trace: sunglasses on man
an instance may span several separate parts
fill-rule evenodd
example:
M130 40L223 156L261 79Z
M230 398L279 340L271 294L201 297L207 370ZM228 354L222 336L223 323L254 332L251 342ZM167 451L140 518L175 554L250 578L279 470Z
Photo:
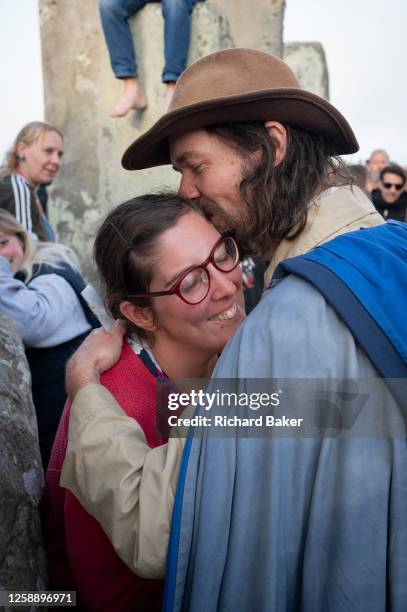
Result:
M397 184L386 182L381 183L383 184L384 188L389 189L389 190L393 187L398 191L399 191L404 187L404 183L402 184Z

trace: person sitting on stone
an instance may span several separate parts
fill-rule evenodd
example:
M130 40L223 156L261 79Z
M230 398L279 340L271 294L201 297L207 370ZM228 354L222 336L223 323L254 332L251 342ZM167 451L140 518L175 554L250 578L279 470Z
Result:
M407 192L405 191L406 175L403 169L397 164L386 165L380 173L379 178L379 187L373 191L371 195L372 201L377 211L386 219L392 219L400 221L407 221Z
M32 122L25 125L18 134L13 145L6 155L1 171L0 190L0 208L10 211L29 234L35 234L37 238L43 241L54 241L55 237L36 192L37 187L51 183L60 168L64 150L63 135L57 128L49 124L41 122Z
M32 241L28 233L9 212L0 209L0 310L16 322L25 345L27 358L31 369L33 398L37 417L41 455L44 469L47 465L51 449L65 401L64 372L66 362L95 324L91 314L79 296L85 285L79 271L79 265L75 255L71 249L61 244Z
M121 345L121 354L118 363L102 376L102 385L113 394L127 414L140 424L148 446L154 449L167 441L162 432L157 431L157 384L165 389L172 386L170 379L199 378L209 376L222 349L244 318L242 283L237 245L231 236L222 236L193 203L173 193L137 197L121 205L108 214L97 235L94 248L96 263L105 288L107 306L113 317L126 319L128 334ZM67 403L57 434L47 474L42 507L45 539L48 553L50 585L51 589L76 590L85 609L122 611L133 610L151 612L162 609L163 581L138 579L120 559L97 521L84 510L75 496L58 484L68 442L70 408ZM178 474L166 469L166 473L174 483ZM159 547L166 548L165 533ZM103 338L105 334L101 329L94 334ZM141 502L141 513L146 510Z
M123 117L132 109L144 109L147 105L146 98L139 79L132 35L128 19L147 4L158 0L100 0L99 7L104 34L110 57L112 69L116 77L123 81L123 92L118 102L110 114L113 118ZM191 13L197 0L162 0L162 12L164 20L164 47L165 63L162 75L162 80L166 85L166 106L170 102L175 87L175 83L183 70L185 69L190 40L191 20Z
M384 167L390 163L390 159L388 154L385 150L381 149L375 149L371 154L369 159L367 160L366 165L367 172L366 191L369 193L378 188L379 184L379 176L381 171Z

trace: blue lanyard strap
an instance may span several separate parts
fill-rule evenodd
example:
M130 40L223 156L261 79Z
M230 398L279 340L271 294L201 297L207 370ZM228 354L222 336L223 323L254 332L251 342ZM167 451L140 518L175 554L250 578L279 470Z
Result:
M158 369L157 365L155 364L148 351L144 347L138 354L138 356L148 370L160 383L162 385L172 392L176 389L175 388L162 371Z

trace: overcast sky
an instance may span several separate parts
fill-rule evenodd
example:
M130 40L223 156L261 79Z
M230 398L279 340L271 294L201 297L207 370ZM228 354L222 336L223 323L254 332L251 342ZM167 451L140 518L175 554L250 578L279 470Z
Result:
M36 120L42 120L44 115L39 27L38 6L37 0L0 0L0 56L1 60L0 85L0 159L2 159L5 151L12 143L17 133L25 123Z
M407 63L406 58L407 0L286 0L284 40L288 42L305 41L318 41L322 43L326 54L330 79L330 100L345 116L354 130L360 145L360 152L353 156L355 164L359 159L366 160L374 148L386 148L393 160L407 165Z
M407 165L406 125L407 79L406 52L407 0L296 0L286 0L284 38L286 42L303 41L318 41L322 43L326 53L330 77L331 102L344 114L353 128L359 141L361 150L353 156L353 161L365 160L373 148L386 148L393 160ZM37 0L0 0L0 55L1 59L0 82L0 158L10 145L17 132L26 122L43 118L43 98L38 11ZM82 0L89 3L98 0Z

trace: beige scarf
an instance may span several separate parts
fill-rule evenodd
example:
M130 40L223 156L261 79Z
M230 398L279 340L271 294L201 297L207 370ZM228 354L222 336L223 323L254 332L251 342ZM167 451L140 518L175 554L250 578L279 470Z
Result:
M293 240L285 239L280 243L274 252L269 266L265 273L264 280L267 287L276 268L283 260L303 254L339 235L362 228L373 227L384 223L382 216L378 213L369 199L358 187L342 186L328 189L322 193L310 203L306 226L302 232Z

